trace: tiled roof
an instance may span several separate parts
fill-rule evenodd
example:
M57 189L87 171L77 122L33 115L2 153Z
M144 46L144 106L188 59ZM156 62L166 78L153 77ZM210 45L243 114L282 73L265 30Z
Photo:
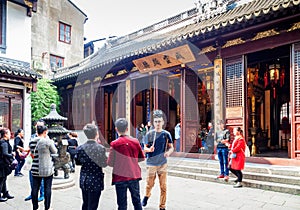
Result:
M56 106L55 104L51 104L50 109L51 107L51 109L48 115L44 117L40 118L43 120L47 122L47 123L49 122L53 122L66 121L67 119L67 118L62 116L58 114L56 110Z
M70 132L70 131L65 128L64 127L59 125L60 126L55 126L48 128L48 133L51 134L66 134Z
M71 67L60 69L54 77L54 80L57 81L77 76L80 74L100 68L108 68L124 59L134 56L142 56L157 51L164 47L172 46L177 43L185 41L189 38L197 37L197 36L232 25L237 23L246 22L257 17L267 15L277 11L291 7L300 7L300 0L255 0L251 2L235 8L212 18L197 23L191 24L170 32L162 34L155 33L150 36L141 37L125 43L109 47L111 48L102 49L97 52L78 64Z
M24 62L6 58L1 58L0 56L0 73L12 76L18 76L32 79L36 79L41 78L41 75L30 69L29 63Z

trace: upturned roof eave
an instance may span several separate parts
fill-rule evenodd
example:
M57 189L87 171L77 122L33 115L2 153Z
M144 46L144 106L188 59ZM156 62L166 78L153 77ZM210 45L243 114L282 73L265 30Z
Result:
M142 47L130 50L121 55L109 57L105 60L98 59L98 55L93 57L94 60L100 60L99 63L82 69L78 68L78 70L67 75L61 77L57 76L54 81L59 81L74 77L86 72L90 71L96 68L103 68L104 66L111 65L120 61L123 59L128 58L139 56L156 51L163 46L164 47L169 47L179 42L190 39L197 36L204 35L205 33L209 33L222 28L229 27L235 24L249 21L260 16L263 16L271 14L271 12L276 12L281 9L285 9L289 7L297 6L300 4L300 0L276 0L274 1L253 1L249 3L233 9L227 12L206 20L196 23L185 26L168 33L168 36L166 36L160 41L154 44L146 45ZM119 46L115 46L107 50L104 54L114 54L114 48L119 48ZM146 43L147 40L143 41Z

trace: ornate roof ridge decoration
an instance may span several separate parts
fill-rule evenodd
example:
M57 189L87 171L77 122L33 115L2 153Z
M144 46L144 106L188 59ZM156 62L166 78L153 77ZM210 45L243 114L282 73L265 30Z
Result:
M269 29L271 30L264 31L257 33L257 35L251 40L253 41L268 37L274 36L279 34L279 32L278 32L274 29Z
M86 85L86 84L90 84L92 82L89 80L85 80L83 84Z
M114 77L114 74L113 73L110 73L106 74L106 75L104 79L106 79Z
M7 74L13 76L18 76L30 78L34 79L38 79L42 77L41 75L30 69L30 64L26 62L21 61L7 58L0 57L0 73L5 74Z
M199 51L199 55L201 55L207 53L212 52L216 50L216 48L212 46L207 46L209 47L202 48L200 52Z
M102 77L98 76L99 77L95 77L93 82L101 81L102 79Z
M299 30L300 28L300 22L298 22L294 24L293 25L290 29L287 30L288 32L296 30ZM300 3L300 0L299 1Z
M127 73L128 72L124 69L119 71L118 71L117 75L116 73L117 76L122 75Z
M64 73L59 72L54 76L54 80L57 81L64 79L73 77L85 72L108 65L111 65L120 61L123 57L140 56L152 52L157 51L157 49L162 48L161 51L162 51L170 46L173 46L196 36L200 36L203 34L235 24L239 22L247 22L260 16L268 15L272 12L276 12L280 10L299 5L300 0L276 0L272 1L260 0L254 0L252 1L221 14L194 24L187 25L164 34L159 34L148 39L145 38L140 40L136 40L129 45L123 46L113 46L108 49L102 49L101 54L99 53L93 57L90 58L90 66L85 67L83 66L77 68L72 71L65 70ZM276 35L276 31L268 34L269 35ZM262 38L261 36L256 38Z
M241 44L245 43L244 39L243 41L242 38L236 38L238 39L228 40L224 46L221 47L224 48L225 48Z

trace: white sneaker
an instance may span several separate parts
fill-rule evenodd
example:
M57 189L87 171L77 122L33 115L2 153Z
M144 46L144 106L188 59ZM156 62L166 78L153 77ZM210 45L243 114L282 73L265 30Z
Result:
M243 186L242 185L241 182L237 182L233 187L235 188L239 188Z

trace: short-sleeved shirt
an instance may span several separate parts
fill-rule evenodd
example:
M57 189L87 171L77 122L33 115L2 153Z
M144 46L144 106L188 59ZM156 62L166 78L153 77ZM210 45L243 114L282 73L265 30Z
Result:
M159 166L164 164L168 162L167 161L166 157L164 157L164 153L167 151L167 147L169 143L173 143L171 135L168 131L164 130L160 132L156 132L155 130L151 130L145 135L144 140L146 147L150 148L154 143L154 150L155 151L146 153L146 164L150 166Z

